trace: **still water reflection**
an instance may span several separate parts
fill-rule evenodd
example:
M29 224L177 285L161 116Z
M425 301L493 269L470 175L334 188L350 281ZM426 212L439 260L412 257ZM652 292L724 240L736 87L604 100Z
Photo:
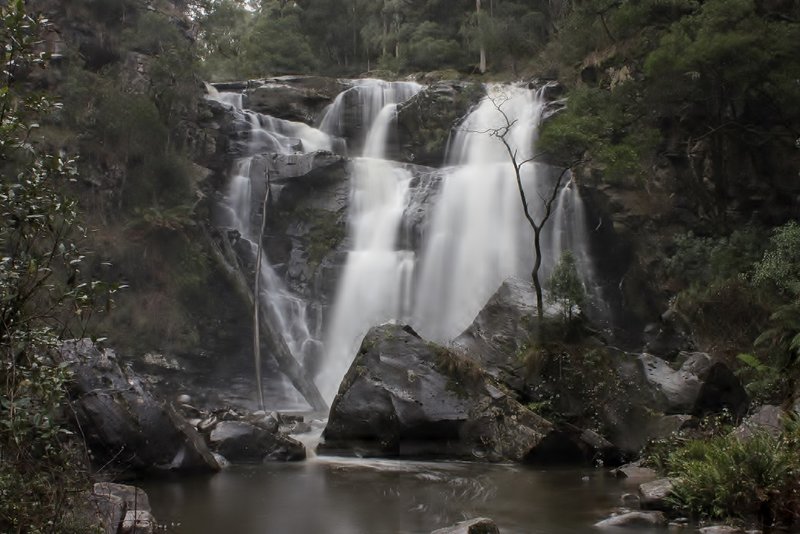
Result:
M150 482L146 487L157 518L163 523L176 523L170 531L183 534L379 534L426 533L467 518L486 516L495 519L503 534L573 534L593 531L592 524L605 517L618 505L620 495L633 489L599 471L562 470L544 471L521 466L324 458L298 463L231 468L213 477L188 479L172 482Z

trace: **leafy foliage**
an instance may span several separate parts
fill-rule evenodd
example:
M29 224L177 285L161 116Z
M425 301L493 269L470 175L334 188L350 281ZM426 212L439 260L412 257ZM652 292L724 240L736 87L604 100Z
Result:
M560 307L565 323L573 320L573 314L583 306L586 296L586 292L577 270L575 257L571 252L567 251L562 254L552 272L547 284L549 289L548 299Z
M797 471L800 467L800 455L796 446L796 438L789 432L776 436L763 432L755 432L751 437L740 437L733 433L707 440L691 441L671 454L668 460L670 475L676 479L672 500L678 508L698 518L759 518L768 527L777 519L791 522L797 513Z
M478 14L473 0L316 0L243 2L236 0L220 0L203 5L199 15L205 64L212 78L218 79L304 72L320 69L325 73L353 75L376 68L397 72L452 68L467 72L475 69L480 48L486 51L494 70L516 69L517 63L528 60L550 33L551 1L493 0Z
M69 371L52 356L62 336L83 334L88 319L107 308L114 289L85 276L86 253L81 249L76 203L62 193L66 184L75 178L74 161L62 155L48 153L29 141L39 117L55 108L48 98L34 94L17 82L47 59L32 52L42 21L26 14L24 2L19 0L0 7L0 35L6 45L0 52L4 73L0 86L0 159L3 173L0 182L0 530L19 532L78 532L81 527L69 515L69 502L86 481L80 459L65 425Z

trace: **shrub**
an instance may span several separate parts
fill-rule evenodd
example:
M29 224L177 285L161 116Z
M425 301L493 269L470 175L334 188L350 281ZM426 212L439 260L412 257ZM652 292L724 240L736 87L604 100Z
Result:
M586 294L584 287L577 270L575 257L571 252L567 251L561 255L546 284L549 290L548 297L549 302L556 304L560 307L565 322L572 321L574 313L584 305Z
M15 68L34 64L32 50L41 21L27 15L23 0L17 0L0 5L0 40L6 44L0 51L0 61L7 69L0 80L0 196L0 532L78 532L82 529L69 516L73 497L89 483L66 424L68 370L52 356L62 336L83 334L89 317L104 308L103 284L84 277L86 253L80 249L81 232L75 203L61 192L66 184L75 178L74 162L65 156L48 153L29 141L33 124L55 108L46 97L33 95L29 87L19 85Z
M670 455L669 460L670 475L676 479L672 501L677 508L698 518L716 519L733 517L747 519L758 517L766 525L770 525L776 517L787 521L786 511L794 509L798 484L797 479L800 457L797 448L792 446L786 435L776 436L763 432L756 432L750 437L742 438L732 434L704 441L700 440L691 441Z

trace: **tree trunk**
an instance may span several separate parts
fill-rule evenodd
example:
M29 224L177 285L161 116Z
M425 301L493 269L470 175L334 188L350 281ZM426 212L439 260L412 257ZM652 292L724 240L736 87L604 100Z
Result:
M537 302L537 315L540 325L544 317L543 302L543 293L541 283L539 277L539 273L541 266L541 245L540 241L541 237L541 228L534 227L534 238L535 260L534 266L532 272L532 276Z
M478 17L479 32L480 46L480 59L479 70L481 74L486 73L486 55L485 46L481 29L480 13L481 11L481 0L476 0L476 13Z
M295 359L281 334L274 329L274 323L270 317L270 311L260 307L258 317L260 329L266 333L265 339L271 345L267 346L277 362L280 369L315 411L322 412L328 412L328 406L312 379L306 372L303 366ZM210 249L241 297L252 306L254 306L254 296L243 273L237 266L236 254L226 236L222 235L218 242L206 231L205 236L211 246Z
M266 190L262 204L262 215L260 229L258 237L257 257L254 282L253 317L253 349L255 369L259 406L261 410L265 409L262 384L261 357L260 347L261 347L259 326L260 322L260 290L261 270L263 251L263 237L266 220L266 215L267 205L270 193L270 187L269 178L267 178Z

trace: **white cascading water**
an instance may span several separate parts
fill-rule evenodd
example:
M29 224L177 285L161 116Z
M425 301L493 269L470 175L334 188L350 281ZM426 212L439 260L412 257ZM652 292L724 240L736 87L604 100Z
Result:
M365 157L356 161L351 210L351 229L354 245L340 283L325 346L326 357L318 383L325 400L331 400L369 327L392 320L408 322L425 338L445 344L463 333L501 283L510 276L529 278L533 260L533 235L523 213L512 162L504 144L491 133L511 124L506 137L519 163L532 157L544 102L540 93L522 88L490 85L487 95L451 137L442 185L423 226L423 246L418 259L412 250L397 250L397 237L408 208L411 175L399 165L382 159L393 109L384 108L367 137ZM542 238L543 262L540 278L545 280L563 250L573 250L585 279L590 265L588 258L585 213L577 188L567 183L559 192L552 217ZM540 197L551 197L556 175L551 167L531 161L522 167L523 184L535 220L540 220L543 207Z
M472 112L453 135L448 156L451 167L445 170L442 188L426 228L425 243L420 259L412 326L425 338L444 343L453 339L466 329L489 298L506 278L513 275L522 276L531 269L530 255L531 232L524 219L512 164L509 156L501 141L489 133L508 126L497 105L513 124L505 137L521 162L532 156L535 133L543 103L532 91L506 86L491 86L487 97ZM527 190L539 177L537 165L531 163L523 166L522 173Z
M227 105L238 121L247 125L246 142L241 150L242 155L233 162L225 204L228 220L221 223L237 230L250 247L254 261L258 252L258 234L257 229L261 219L253 220L253 201L260 203L262 199L252 199L254 161L259 154L289 154L311 152L318 150L331 150L334 140L328 135L305 124L278 119L243 109L241 94L210 91L209 98ZM290 351L301 362L319 349L320 341L311 332L308 325L306 301L290 292L262 252L261 264L260 299L262 306L268 306L272 312L270 316L278 323L276 330L281 332ZM306 403L284 376L269 381L269 387L276 383L282 386L282 401L290 403L282 409L300 408Z
M384 159L390 130L395 120L397 103L408 98L420 90L420 86L408 83L370 83L356 88L365 105L362 112L365 117L373 117L365 142L363 156L354 160L352 170L350 225L353 247L348 256L339 285L325 341L325 356L316 382L326 402L332 401L362 339L371 326L404 316L404 304L408 307L408 296L413 270L413 252L396 248L399 230L407 204L411 173L396 163ZM330 113L342 113L334 102ZM375 114L377 104L384 106ZM327 124L336 124L332 119Z
M348 103L355 104L355 112L358 116L358 122L365 132L371 132L374 123L378 115L387 105L401 103L408 99L418 92L422 88L419 84L412 82L389 82L377 79L361 79L352 87L340 93L326 111L320 124L320 130L334 136L340 137L345 134L344 127L345 119L348 112ZM367 133L367 141L373 134ZM358 139L359 143L366 140ZM381 153L386 147L381 147Z
M544 101L538 92L511 86L489 86L488 94L451 136L442 181L422 225L422 244L419 253L400 247L400 229L409 227L411 197L412 174L405 166L385 159L398 104L422 89L414 83L363 80L338 96L320 123L320 130L242 110L241 95L217 94L214 98L231 106L251 128L246 153L234 163L227 200L232 226L251 242L255 242L252 230L251 170L254 155L269 152L287 154L332 148L342 131L346 113L350 125L356 112L366 136L355 141L363 145L363 156L352 161L349 230L352 247L338 285L336 297L325 328L323 357L316 383L326 401L331 402L367 331L373 326L393 320L411 324L424 338L446 344L464 331L503 281L510 276L529 278L533 260L532 231L525 220L509 154L501 141L490 133L511 124L506 138L520 162L532 157ZM558 193L554 212L542 237L543 263L540 277L544 281L563 250L572 250L588 290L596 288L589 254L586 214L577 186L568 180ZM273 310L290 350L302 362L310 348L318 350L319 340L309 332L304 300L290 293L265 260L262 298ZM523 183L535 220L541 220L542 198L551 196L557 174L551 167L531 161L522 168ZM433 187L425 182L415 185L416 192Z

